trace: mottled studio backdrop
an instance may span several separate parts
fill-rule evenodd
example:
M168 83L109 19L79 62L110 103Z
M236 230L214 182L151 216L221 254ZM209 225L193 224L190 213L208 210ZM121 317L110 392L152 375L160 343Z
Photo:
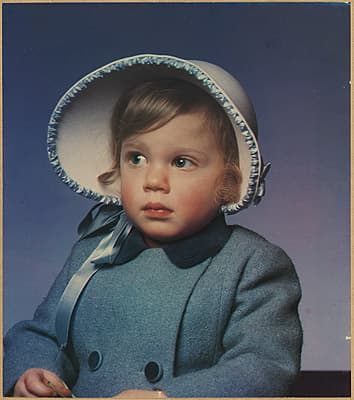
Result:
M303 294L301 313L304 330L303 370L345 370L350 368L349 321L350 292L349 235L349 6L345 4L209 4L205 3L175 4L108 4L3 4L4 121L3 126L4 180L4 260L3 264L4 306L4 332L17 321L30 317L62 266L76 237L76 225L93 203L71 192L52 171L46 156L46 130L49 116L58 99L71 84L93 69L120 57L147 52L170 54L189 59L203 59L221 65L237 77L249 91L256 108L260 130L260 142L265 161L272 161L273 167L268 179L267 196L257 208L249 209L229 219L255 230L285 249L294 261L302 284Z

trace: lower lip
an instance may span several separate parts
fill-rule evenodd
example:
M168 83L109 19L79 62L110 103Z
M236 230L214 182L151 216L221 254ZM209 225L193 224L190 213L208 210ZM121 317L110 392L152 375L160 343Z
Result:
M144 209L144 215L148 217L157 218L165 218L169 216L172 212L171 210L165 209Z

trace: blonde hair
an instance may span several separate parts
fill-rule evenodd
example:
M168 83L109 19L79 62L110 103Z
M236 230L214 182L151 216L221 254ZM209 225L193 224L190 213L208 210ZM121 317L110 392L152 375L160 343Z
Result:
M208 94L198 87L185 81L174 79L161 80L145 82L125 92L118 100L113 111L111 121L111 143L113 163L110 169L98 176L99 182L107 185L112 183L119 175L120 155L123 142L132 135L146 133L160 128L179 115L196 112L202 112L208 125L213 132L223 154L225 163L225 172L217 186L216 193L216 201L221 204L239 201L239 192L241 180L241 172L239 168L239 158L237 142L232 124L222 107Z

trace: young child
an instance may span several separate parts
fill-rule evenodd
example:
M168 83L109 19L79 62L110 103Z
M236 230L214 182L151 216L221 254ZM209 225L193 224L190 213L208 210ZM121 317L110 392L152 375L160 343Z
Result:
M253 108L246 94L237 81L223 69L212 64L158 55L140 55L118 60L95 71L79 81L61 98L52 115L49 126L48 147L50 160L61 179L76 192L98 201L101 206L90 212L79 226L80 237L63 269L32 320L19 323L8 332L4 346L4 394L31 397L147 397L233 397L282 396L287 394L299 371L302 334L297 308L300 297L300 286L292 263L283 251L255 233L239 226L226 226L223 214L232 214L258 202L264 193L264 179L269 166L263 166L256 137L257 128Z

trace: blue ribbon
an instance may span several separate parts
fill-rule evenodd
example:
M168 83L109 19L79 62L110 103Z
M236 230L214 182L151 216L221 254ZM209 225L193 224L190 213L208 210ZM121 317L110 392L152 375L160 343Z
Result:
M95 249L85 261L76 273L72 277L66 287L59 301L56 315L55 326L57 339L60 345L60 349L64 350L67 346L69 338L71 321L74 310L78 300L85 287L93 276L102 266L113 264L115 259L119 253L122 245L132 229L132 225L126 216L125 211L121 209L107 210L103 206L93 218L93 211L97 206L92 209L79 226L79 232L83 238L107 228L114 228L108 230L108 234L104 236Z
M266 190L265 179L270 170L271 166L271 164L270 163L266 163L263 167L261 172L259 184L256 195L253 202L255 204L253 205L258 205L264 196L266 192Z

